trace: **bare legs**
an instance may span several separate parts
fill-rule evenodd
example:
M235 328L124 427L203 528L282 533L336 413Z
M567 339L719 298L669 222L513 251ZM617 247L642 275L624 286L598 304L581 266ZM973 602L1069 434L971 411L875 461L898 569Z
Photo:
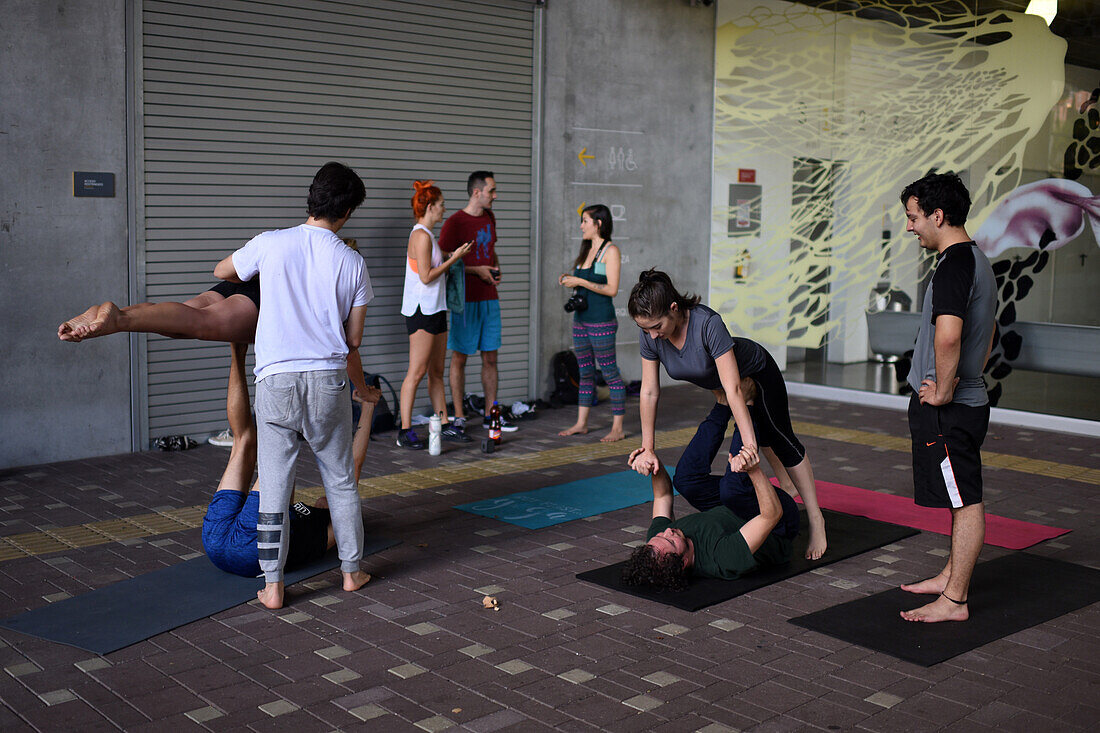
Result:
M449 384L456 418L465 418L463 402L465 394L465 372L468 355L452 350L449 378ZM484 392L486 413L497 398L498 380L498 351L482 351L480 353L482 361L481 380Z
M798 464L792 467L784 467L772 449L765 446L762 450L782 488L791 496L800 496L806 509L809 523L810 536L805 557L812 560L820 559L827 547L827 542L823 517L816 497L816 485L808 455Z
M118 332L139 332L156 333L172 338L189 338L237 343L251 343L254 339L258 310L252 300L243 295L232 295L228 299L211 290L183 302L145 303L120 308L110 301L90 308L82 314L61 324L58 329L58 338L64 341L77 342Z
M403 431L411 427L413 405L418 387L426 373L428 377L428 391L434 413L442 413L444 422L447 422L447 416L443 376L446 345L446 333L431 334L423 330L419 330L409 336L410 346L409 367L401 388L400 399L401 425ZM456 415L460 411L456 403Z
M905 591L921 594L938 594L937 599L919 608L901 612L902 618L911 621L923 622L964 621L969 618L968 597L970 580L984 541L985 529L984 502L951 510L952 522L951 553L945 567L938 575L918 583L900 586Z

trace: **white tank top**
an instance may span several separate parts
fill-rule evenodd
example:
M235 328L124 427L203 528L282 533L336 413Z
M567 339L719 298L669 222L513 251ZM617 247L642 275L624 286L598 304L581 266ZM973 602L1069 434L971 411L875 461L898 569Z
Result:
M423 315L430 315L446 310L445 274L428 284L423 284L416 270L417 264L415 259L409 257L407 248L405 279L401 312L406 317L413 316L418 306ZM430 229L418 223L411 231L422 230L428 234L431 244L431 268L439 267L443 262L443 254Z

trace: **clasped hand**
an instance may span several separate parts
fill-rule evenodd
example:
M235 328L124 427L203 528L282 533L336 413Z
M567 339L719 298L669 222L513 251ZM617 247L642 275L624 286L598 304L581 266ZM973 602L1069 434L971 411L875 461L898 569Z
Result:
M652 449L645 448L639 448L631 452L628 458L628 466L643 476L649 476L656 475L661 468L660 461Z

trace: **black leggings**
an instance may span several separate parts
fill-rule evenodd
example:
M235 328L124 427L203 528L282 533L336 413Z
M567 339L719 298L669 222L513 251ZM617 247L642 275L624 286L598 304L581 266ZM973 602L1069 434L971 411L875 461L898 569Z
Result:
M762 370L748 376L754 380L757 393L753 404L749 408L759 446L771 448L785 467L792 467L801 463L805 456L805 449L795 435L791 423L787 393L783 377L774 359L765 352L766 361Z

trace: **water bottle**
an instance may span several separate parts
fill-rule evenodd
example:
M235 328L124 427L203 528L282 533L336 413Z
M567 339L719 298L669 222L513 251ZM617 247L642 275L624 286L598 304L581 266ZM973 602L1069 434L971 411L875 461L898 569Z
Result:
M502 429L502 414L498 402L494 401L489 414L490 419L489 424L489 437L494 443L499 445L501 443Z
M441 455L441 437L442 423L440 414L432 414L429 420L429 426L428 449L429 455L436 456Z

